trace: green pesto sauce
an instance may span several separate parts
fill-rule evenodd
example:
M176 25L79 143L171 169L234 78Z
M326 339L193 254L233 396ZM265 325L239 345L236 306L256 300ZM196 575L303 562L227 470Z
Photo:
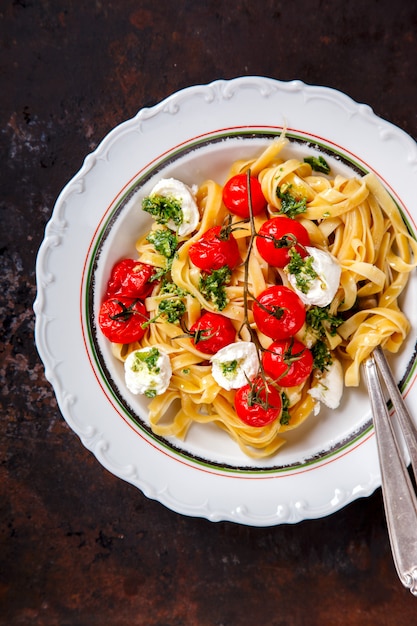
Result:
M156 365L160 356L160 353L158 349L153 347L149 350L135 353L135 357L132 366L132 371L137 372L148 370L150 373L157 374L160 372L160 368Z

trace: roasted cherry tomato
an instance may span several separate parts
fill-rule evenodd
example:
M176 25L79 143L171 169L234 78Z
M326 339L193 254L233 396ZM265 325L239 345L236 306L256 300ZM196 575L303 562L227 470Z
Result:
M190 246L189 251L190 258L194 265L207 272L219 269L226 265L232 270L241 262L241 258L236 240L231 232L228 236L223 237L223 231L221 226L214 226L204 233L201 238Z
M243 218L248 218L250 214L249 207L247 173L242 173L234 176L225 183L223 190L223 202L227 209L232 213ZM252 209L253 215L258 215L263 211L266 205L266 200L262 192L261 185L259 181L256 177L250 176L250 189Z
M267 375L278 385L284 387L293 387L302 384L309 376L313 367L313 357L311 351L301 342L293 338L273 342L264 352L262 360L264 369Z
M99 325L105 337L112 342L125 344L140 340L145 333L145 329L141 326L150 318L142 301L138 299L127 298L124 296L112 296L104 301L100 308L99 317Z
M307 230L301 223L294 219L284 216L272 218L264 223L259 230L256 240L256 245L259 252L263 259L273 266L278 267L283 267L287 265L289 261L289 249L294 248L303 257L308 256L304 246L310 246L310 238Z
M236 333L235 329L230 319L220 314L209 312L205 312L199 319L190 329L192 343L197 349L206 354L214 354L224 347L235 341Z
M274 421L280 416L282 409L282 400L280 392L270 383L266 389L265 381L260 377L250 383L238 389L236 393L234 402L237 415L243 422L251 426L258 427L264 426Z
M124 259L115 264L111 272L107 287L106 297L123 295L130 298L144 298L148 296L156 283L149 282L155 271L153 266L130 259Z
M296 293L288 287L281 285L275 285L264 290L253 303L252 309L255 323L260 331L267 336L275 340L290 337L296 334L304 324L306 313L304 304Z

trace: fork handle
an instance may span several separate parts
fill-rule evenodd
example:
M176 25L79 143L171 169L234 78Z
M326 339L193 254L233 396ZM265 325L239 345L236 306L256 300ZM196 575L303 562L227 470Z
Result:
M369 357L365 362L364 367L371 404L380 464L382 490L388 530L394 562L400 579L403 585L409 589L413 595L417 596L417 504L414 490L394 434L385 399L383 395L375 361L373 357Z
M383 380L388 392L397 416L399 425L401 429L409 455L415 478L417 483L417 431L400 392L388 363L380 346L374 350L373 355L377 366L382 375Z

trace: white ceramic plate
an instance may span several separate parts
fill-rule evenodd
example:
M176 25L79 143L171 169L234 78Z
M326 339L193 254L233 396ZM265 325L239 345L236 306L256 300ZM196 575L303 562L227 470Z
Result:
M256 154L286 127L291 143L287 155L323 154L334 170L358 175L372 170L381 179L403 211L411 230L415 231L415 198L411 181L417 175L417 151L415 142L400 129L375 116L368 106L357 104L344 94L327 88L308 86L298 81L284 82L258 77L245 77L184 89L115 128L85 161L81 169L60 194L37 258L36 343L65 419L84 444L110 472L140 488L144 494L183 514L259 526L287 523L328 515L357 498L371 494L381 481L368 400L363 388L347 391L340 409L321 413L287 436L287 445L273 458L258 463L248 459L226 435L214 427L196 425L185 442L164 440L153 435L147 425L146 401L130 395L124 388L120 365L114 362L107 344L96 330L95 319L112 263L134 252L135 239L148 227L148 218L138 207L157 177L174 176L192 185L210 177L222 183L232 160ZM411 407L415 403L417 302L416 277L414 272L402 304L412 322L412 330L403 351L390 361Z

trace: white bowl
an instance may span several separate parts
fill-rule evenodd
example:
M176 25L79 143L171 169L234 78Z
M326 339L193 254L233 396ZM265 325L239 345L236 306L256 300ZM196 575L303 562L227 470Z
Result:
M194 425L185 442L154 436L147 423L147 399L131 395L125 388L122 367L111 355L109 345L96 327L97 314L111 267L119 258L134 255L136 238L146 231L151 221L140 209L141 201L158 178L173 176L191 185L212 178L222 184L232 161L256 155L285 128L290 142L284 154L301 157L322 153L335 172L359 175L372 171L380 178L403 212L411 230L415 232L411 179L417 173L417 151L415 142L401 130L375 116L367 106L357 104L340 92L295 81L287 83L259 77L247 77L188 88L175 94L151 109L145 109L110 133L60 194L39 252L37 264L36 341L48 378L54 387L63 417L108 470L139 487L144 493L180 513L261 526L314 518L332 513L357 497L369 495L381 482L368 400L364 388L347 390L339 410L322 410L319 415L310 417L301 427L286 434L287 444L272 458L260 461L249 460L221 430L209 425ZM390 361L412 409L415 393L417 305L414 272L402 302L413 328L402 352Z

